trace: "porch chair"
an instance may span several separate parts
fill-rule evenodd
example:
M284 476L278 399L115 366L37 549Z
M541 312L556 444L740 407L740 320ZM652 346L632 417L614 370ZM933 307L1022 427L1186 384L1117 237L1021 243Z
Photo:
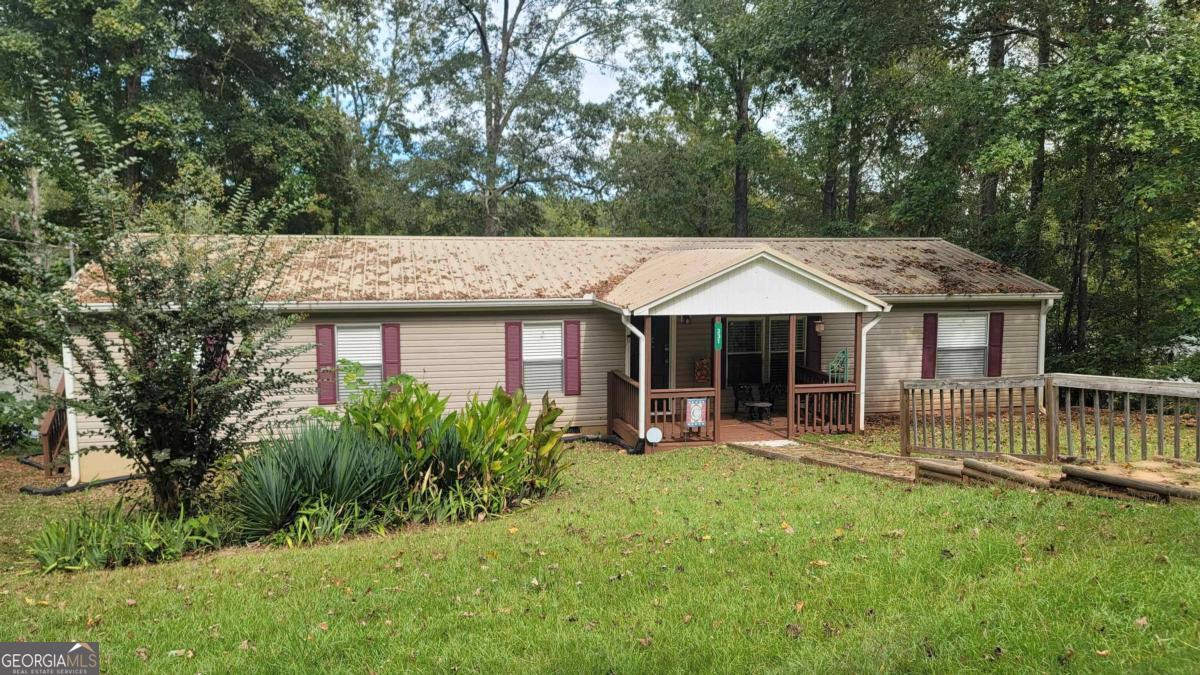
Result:
M739 413L740 407L745 403L758 400L755 391L755 385L749 384L738 384L733 386L734 402L734 412L735 418Z
M849 381L848 357L848 352L845 348L838 352L830 363L828 369L829 379L830 383L845 383Z

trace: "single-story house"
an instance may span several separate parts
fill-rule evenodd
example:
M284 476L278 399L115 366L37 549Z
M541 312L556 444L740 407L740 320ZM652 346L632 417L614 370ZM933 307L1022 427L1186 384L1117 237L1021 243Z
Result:
M360 362L370 380L407 372L449 397L451 408L498 385L538 400L545 391L564 408L563 422L583 432L616 434L632 445L716 442L862 430L867 415L897 413L901 379L942 376L993 376L1043 373L1047 310L1062 294L1051 286L943 240L927 238L520 238L339 236L311 238L290 267L281 286L290 296L279 310L305 313L287 339L314 347L289 366L315 375L316 386L296 394L295 408L336 405L346 395L335 372L339 358ZM72 483L127 473L125 461L100 449L108 442L101 421L73 411L68 416ZM75 289L78 299L102 309L101 290L82 272ZM74 392L71 358L65 352L67 398Z

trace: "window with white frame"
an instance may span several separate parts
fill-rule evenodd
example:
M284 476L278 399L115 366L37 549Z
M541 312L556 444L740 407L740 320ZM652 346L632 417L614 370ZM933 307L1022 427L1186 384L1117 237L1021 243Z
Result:
M364 385L377 385L381 383L383 367L381 326L377 324L365 324L363 325L336 325L336 346L335 351L337 359L355 362L362 367ZM344 401L354 392L345 385L343 374L338 375L338 401Z
M977 377L986 375L988 339L988 314L984 312L958 314L938 314L936 377Z
M788 361L787 352L789 325L789 318L770 318L769 339L770 362L769 367L769 381L775 383L788 383L786 374ZM805 359L806 319L798 316L797 323L796 343L797 365L804 365Z
M546 322L523 322L522 327L522 351L523 389L530 400L540 399L543 393L549 391L552 395L562 392L564 371L563 352L563 324L560 320Z

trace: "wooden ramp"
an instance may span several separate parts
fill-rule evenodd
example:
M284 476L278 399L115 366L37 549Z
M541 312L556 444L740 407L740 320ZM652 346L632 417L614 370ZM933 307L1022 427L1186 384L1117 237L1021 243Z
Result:
M906 483L912 483L916 480L914 460L893 455L837 450L823 446L788 440L759 441L727 443L729 446L760 457L839 469Z

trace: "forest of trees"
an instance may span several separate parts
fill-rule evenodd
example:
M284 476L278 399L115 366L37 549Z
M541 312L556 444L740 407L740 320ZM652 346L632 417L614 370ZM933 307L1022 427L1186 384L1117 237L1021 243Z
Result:
M0 283L17 283L4 242L37 241L51 283L61 283L68 243L86 260L89 240L74 234L76 207L46 153L47 97L90 111L83 122L124 143L121 179L142 205L199 194L219 198L248 183L255 195L308 203L286 226L292 232L351 234L763 236L934 236L948 239L1054 284L1065 293L1051 314L1048 368L1118 374L1200 377L1200 52L1200 10L1193 2L1113 0L395 0L236 1L8 0L0 8L0 206L12 215L0 228ZM603 101L583 94L588 73L605 73L620 83ZM23 229L21 213L44 215L54 231Z

